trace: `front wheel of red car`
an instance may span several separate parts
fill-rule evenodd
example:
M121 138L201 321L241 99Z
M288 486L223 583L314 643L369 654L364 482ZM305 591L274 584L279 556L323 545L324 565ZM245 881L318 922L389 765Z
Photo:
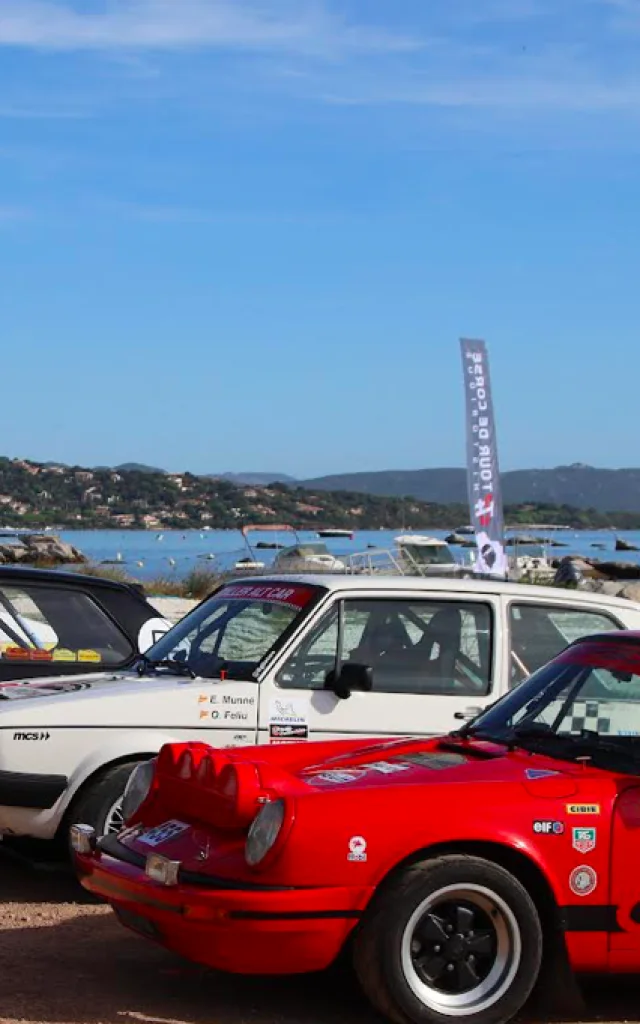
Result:
M542 956L542 928L535 905L518 879L498 865L480 858L455 855L424 861L411 867L381 892L369 909L354 942L354 964L362 989L376 1009L398 1024L453 1024L505 1024L521 1009L531 993L539 973Z

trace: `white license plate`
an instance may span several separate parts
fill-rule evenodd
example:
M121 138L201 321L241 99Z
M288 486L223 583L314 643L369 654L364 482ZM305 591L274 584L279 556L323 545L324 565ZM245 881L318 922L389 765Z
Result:
M190 826L177 820L171 820L144 833L137 837L137 841L153 847L158 846L175 838L179 835L188 830Z

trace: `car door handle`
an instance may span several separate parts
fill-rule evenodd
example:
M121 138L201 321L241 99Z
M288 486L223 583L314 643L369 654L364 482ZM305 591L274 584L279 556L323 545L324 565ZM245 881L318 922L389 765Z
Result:
M472 706L457 712L454 715L454 719L459 720L470 720L478 716L484 709L479 706Z

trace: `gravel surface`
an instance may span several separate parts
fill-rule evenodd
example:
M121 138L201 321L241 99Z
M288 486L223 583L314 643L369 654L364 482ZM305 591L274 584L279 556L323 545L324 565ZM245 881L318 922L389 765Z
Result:
M160 616L165 618L175 625L180 620L200 602L198 600L185 598L173 597L156 597L152 596L147 598L149 604L157 611Z
M36 872L0 857L0 1023L7 1024L230 1024L379 1024L348 975L336 969L325 974L294 978L260 979L227 976L193 966L131 934L118 926L108 908L88 902L71 878L60 872ZM588 1013L580 1015L583 1021L640 1021L640 980L620 978L614 982L594 982L587 996Z

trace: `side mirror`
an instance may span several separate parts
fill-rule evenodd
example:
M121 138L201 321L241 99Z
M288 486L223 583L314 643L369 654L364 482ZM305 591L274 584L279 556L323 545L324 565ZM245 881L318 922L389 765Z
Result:
M354 690L369 692L373 689L373 670L371 666L354 662L347 662L342 665L338 674L332 669L325 678L325 687L333 691L339 699L348 699Z

